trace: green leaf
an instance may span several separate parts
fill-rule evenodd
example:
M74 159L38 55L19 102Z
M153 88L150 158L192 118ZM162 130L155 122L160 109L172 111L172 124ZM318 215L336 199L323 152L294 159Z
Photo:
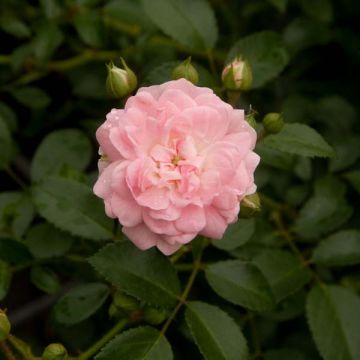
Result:
M291 154L280 151L274 148L268 146L262 141L256 144L256 152L261 158L262 163L277 169L288 171L292 171L294 167L295 159L295 155Z
M306 354L299 352L300 351L296 349L284 348L280 348L282 349L267 350L264 356L264 360L309 360Z
M286 9L288 1L289 0L268 0L269 2L281 12L284 13Z
M103 304L109 295L109 289L104 283L89 283L87 284L78 286L78 287L71 290L57 302L54 308L54 314L55 318L59 323L69 325L76 324L86 319L95 313Z
M359 194L360 194L360 170L356 170L345 173L344 175L343 175L350 183Z
M45 176L54 174L58 174L63 165L67 165L81 171L85 169L89 163L92 155L90 142L87 136L82 131L75 129L66 129L52 132L44 138L38 147L33 158L31 166L31 176L34 181L39 181Z
M48 19L53 19L60 16L62 13L62 9L57 0L40 0L41 7L42 7L45 14Z
M213 48L217 39L217 26L214 14L212 9L206 0L142 0L145 11L152 21L166 34L173 38L184 45L192 48L204 50Z
M7 238L0 238L0 259L5 261L8 263L17 265L18 264L22 264L31 261L32 259L31 255L25 246L21 243L15 240Z
M218 295L235 304L240 305L255 311L263 311L271 309L275 305L273 295L269 286L265 278L258 268L254 265L236 260L231 260L227 261L219 262L208 266L205 273L208 283Z
M0 19L0 28L4 31L18 38L26 38L30 36L31 32L28 26L23 22L17 18L12 14L4 14Z
M32 255L36 258L42 259L61 256L67 252L70 248L75 239L69 234L58 230L48 223L41 223L33 226L27 233L24 243L27 247Z
M360 157L360 145L359 147L360 140L360 136L352 135L347 135L346 137L339 139L333 144L336 153L335 157L330 160L330 171L334 172L344 170L354 164Z
M278 76L289 62L289 56L280 36L280 35L272 31L264 31L262 32L254 33L236 42L227 55L227 64L233 61L236 56L243 56L248 60L252 68L253 76L252 88L257 88L263 86L264 84Z
M64 39L62 33L58 27L54 24L50 22L46 22L39 28L33 42L34 51L36 58L42 61L45 61L51 58L57 48L60 46Z
M164 335L163 335L157 330L151 327L145 326L141 326L124 332L116 337L111 341L96 355L95 360L143 360L172 360L173 358L171 347Z
M327 286L323 284L313 288L309 294L307 300L307 319L316 345L320 353L325 360L355 360L360 358L360 298L350 290L336 286Z
M333 8L332 4L330 0L314 0L310 2L307 0L297 0L300 4L303 10L306 14L307 15L315 20L327 23L333 20Z
M303 265L296 257L286 250L269 249L262 252L253 259L254 263L261 271L268 281L277 302L281 301L301 288L311 280L311 271Z
M27 193L15 192L2 192L0 195L0 233L19 239L23 236L34 217L35 214L33 205L29 196Z
M317 45L322 45L328 43L330 40L332 35L329 28L323 24L308 18L301 18L301 17L294 20L286 27L284 31L283 38L290 52L295 55L298 52L307 48Z
M305 204L300 211L299 216L296 222L296 230L303 239L315 239L320 236L336 229L348 220L352 214L352 209L348 204L345 198L345 187L343 183L337 179L329 176L320 179L315 183L314 194Z
M157 330L149 326L141 326L134 329L131 329L119 335L108 343L95 357L95 360L129 360L131 357L131 360L173 360L173 355L170 344L166 339L164 335Z
M248 242L254 233L255 229L255 219L239 219L237 222L229 226L226 231L222 239L213 241L213 245L219 249L228 250L232 250Z
M1 120L0 121L4 121L8 128L10 132L14 132L16 131L18 127L18 123L16 114L6 103L2 102L0 102L0 116ZM4 133L0 130L0 134Z
M249 358L249 355L246 341L238 326L231 317L217 307L203 302L188 302L186 312L186 322L189 327L193 337L201 352L206 360L217 360L238 359L245 360Z
M7 124L5 122L1 116L0 118L0 144L1 148L0 155L0 169L5 167L9 164L12 159L14 153L13 148L12 138Z
M313 157L317 156L320 157L330 157L334 156L334 152L328 143L324 140L320 134L310 127L304 124L292 123L294 124L286 124L280 133L266 136L262 143L268 146L275 149L292 154Z
M91 258L89 261L101 275L105 277L108 281L117 286L129 294L141 300L158 307L172 307L176 305L180 291L180 285L175 270L167 258L154 249L143 251L139 250L128 241L125 242L107 245Z
M104 37L103 30L103 24L101 16L95 12L88 12L81 14L77 15L74 20L74 25L77 31L79 36L84 43L90 46L97 48L102 46Z
M27 86L29 87L24 87L13 90L11 93L16 100L20 103L30 108L35 109L39 109L47 107L51 101L51 99L42 89L31 86Z
M360 230L342 230L330 236L324 240L314 249L313 256L314 261L317 263L330 266L343 266L360 264Z
M34 266L31 270L30 277L32 283L39 289L49 294L55 294L61 290L61 285L58 277L51 269L43 267L38 266Z
M6 297L11 282L12 274L10 266L5 262L1 260L0 261L0 300L2 300Z
M112 221L105 216L102 202L94 196L90 188L86 185L73 180L54 176L51 176L46 178L32 189L33 200L41 216L60 229L85 238L96 240L108 239L112 237Z

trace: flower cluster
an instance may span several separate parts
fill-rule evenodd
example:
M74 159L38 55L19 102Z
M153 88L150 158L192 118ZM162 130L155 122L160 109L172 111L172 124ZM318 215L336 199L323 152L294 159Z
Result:
M97 139L100 145L99 178L94 187L95 194L104 200L106 213L110 217L118 219L126 236L140 249L146 249L155 246L166 255L170 255L199 234L215 239L220 239L229 224L237 220L241 200L246 196L256 191L253 173L259 162L259 156L253 152L256 141L256 132L244 119L244 112L233 108L215 95L211 89L195 86L184 78L159 85L140 88L135 96L130 97L127 101L124 109L112 109L106 120L97 131Z

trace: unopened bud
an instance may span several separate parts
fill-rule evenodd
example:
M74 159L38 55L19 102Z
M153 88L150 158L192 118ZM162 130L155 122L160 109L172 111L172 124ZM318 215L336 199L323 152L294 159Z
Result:
M225 87L228 90L246 91L251 87L252 81L252 71L250 65L247 60L245 60L240 57L235 59L232 63L228 64L224 69L222 73L222 80Z
M110 94L117 98L121 98L127 96L136 89L137 85L137 78L135 74L127 65L123 58L120 59L124 68L117 68L111 61L107 66L108 72L108 76L106 82L106 86Z
M137 299L127 295L120 291L118 291L114 294L113 301L114 305L118 308L128 313L136 310L139 309L140 305Z
M172 77L174 80L182 78L184 78L188 80L194 84L197 84L199 80L199 76L197 71L193 65L191 63L191 57L189 57L183 62L174 69L172 73Z
M249 114L245 116L245 120L249 123L249 125L255 129L257 124L255 117L253 113L249 113Z
M255 194L248 195L241 201L240 206L240 217L243 218L248 218L252 217L257 214L260 210L261 206L260 202L260 198L258 194L254 193Z
M43 360L64 360L68 359L68 355L67 351L63 345L59 343L54 343L47 346L44 351L41 358Z
M1 341L5 340L8 336L10 332L11 328L11 326L7 316L1 309L0 311L0 341Z
M144 312L143 319L148 323L152 325L156 325L160 324L165 321L165 320L168 316L169 315L165 312L156 308L146 307L144 310Z
M284 122L282 114L278 113L268 113L263 119L263 123L265 131L269 134L275 134L280 132L284 126Z

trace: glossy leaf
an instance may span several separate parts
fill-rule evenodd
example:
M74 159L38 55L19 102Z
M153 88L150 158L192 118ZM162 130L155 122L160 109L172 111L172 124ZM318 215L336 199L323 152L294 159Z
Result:
M24 241L24 243L27 247L32 255L36 258L42 259L43 258L50 258L63 255L69 250L71 246L75 239L69 234L61 231L57 229L48 223L41 223L37 224L30 228Z
M311 280L311 271L293 255L289 252L284 250L273 250L265 250L254 258L254 263L262 272L269 283L277 302L279 302L301 288Z
M131 295L141 300L158 307L171 307L176 305L180 291L180 285L174 269L168 259L162 255L155 249L144 251L138 249L128 241L120 243L112 244L106 246L102 249L89 260L96 270L111 283Z
M205 0L141 0L147 14L154 23L165 33L184 45L197 49L210 49L215 45L217 38L217 27L214 15L209 3Z
M293 123L295 124L286 124L281 132L277 134L267 136L264 140L263 143L268 146L275 149L292 154L311 157L330 157L334 156L334 151L327 142L323 139L321 135L312 128L304 124Z
M316 263L331 266L343 266L360 264L360 230L342 230L330 236L324 240L314 249L313 258Z
M86 283L88 284L81 285L71 290L57 302L54 308L54 314L56 321L63 324L72 325L80 322L86 319L95 313L103 304L109 295L109 289L105 284L99 283Z
M61 290L61 285L58 277L51 269L38 266L36 266L31 269L30 276L31 282L39 289L49 294L55 294Z
M52 132L42 141L35 152L31 166L31 176L34 181L38 181L45 176L54 174L58 174L63 165L67 165L78 170L84 170L89 163L91 156L91 147L89 139L84 133L79 130L73 129L66 129Z
M244 360L248 359L249 355L246 341L238 326L231 317L217 307L203 302L188 302L186 312L186 322L189 327L193 337L201 352L206 360L221 360L234 359L238 358Z
M245 263L237 260L230 260L226 261L220 262L208 266L206 270L206 277L209 284L218 295L231 302L238 305L241 305L252 310L259 311L270 310L274 305L274 298L267 280L257 267L249 263Z
M73 180L59 177L52 176L46 178L40 183L34 187L32 193L35 204L41 216L60 229L82 237L97 240L108 239L112 237L112 221L105 216L102 202L94 196L90 188L86 185Z
M315 342L322 356L326 360L354 360L360 358L360 298L350 290L336 286L319 285L313 288L308 296L307 303L307 316L309 325Z
M105 346L95 358L95 360L111 360L115 359L120 360L127 360L130 358L133 360L155 360L159 359L164 360L173 360L173 354L170 345L165 337L157 330L151 327L146 326L142 326L127 331L117 336Z
M41 109L47 107L51 101L51 99L45 91L39 88L31 86L27 86L13 90L12 93L13 97L20 103L30 108L35 109Z
M215 240L213 243L214 246L220 249L227 250L232 250L248 242L254 233L255 229L255 219L240 219L235 223L229 226L221 240Z

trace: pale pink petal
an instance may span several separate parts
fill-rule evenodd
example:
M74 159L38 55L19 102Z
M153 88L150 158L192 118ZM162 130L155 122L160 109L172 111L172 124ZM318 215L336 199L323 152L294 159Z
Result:
M218 212L215 208L214 208L210 206L205 208L206 224L205 228L200 232L200 234L213 239L221 239L226 229L228 224L225 220Z
M185 233L196 233L202 230L206 224L204 209L194 205L190 205L182 209L182 213L179 219L175 221L175 225L178 230Z
M162 220L173 221L178 219L181 215L181 208L179 208L170 203L168 207L166 209L160 210L149 210L149 214L150 214L152 218Z
M114 169L121 164L121 161L117 161L109 165L105 168L103 170L101 174L95 184L93 188L93 192L99 197L105 199L111 196L112 192L111 187L112 177Z
M167 242L171 244L186 244L193 240L197 235L197 233L184 233L182 234L173 236L169 236L163 235L163 239Z
M171 255L177 251L182 245L183 244L174 243L176 244L170 244L164 240L160 239L158 241L156 245L159 250L165 255L167 256Z
M130 227L136 226L142 222L142 210L140 206L132 199L127 198L123 198L114 193L110 200L111 207L113 214L117 217L119 221L123 226Z
M170 90L165 90L159 98L158 103L160 107L164 107L168 106L168 102L174 104L179 110L183 110L190 107L194 107L196 104L194 100L189 96L182 91L174 89L168 89Z
M156 245L160 241L162 241L160 236L155 234L148 229L146 225L143 223L133 227L123 227L122 230L125 235L140 249L142 250L146 250Z
M136 200L139 205L147 207L151 209L157 210L161 210L166 208L168 207L170 202L168 189L164 188L157 188L153 187L146 190L136 197Z
M179 232L174 225L174 223L170 221L163 220L157 219L152 218L150 212L146 209L144 209L143 214L143 218L145 223L151 231L152 231L157 234L175 235L179 234Z

